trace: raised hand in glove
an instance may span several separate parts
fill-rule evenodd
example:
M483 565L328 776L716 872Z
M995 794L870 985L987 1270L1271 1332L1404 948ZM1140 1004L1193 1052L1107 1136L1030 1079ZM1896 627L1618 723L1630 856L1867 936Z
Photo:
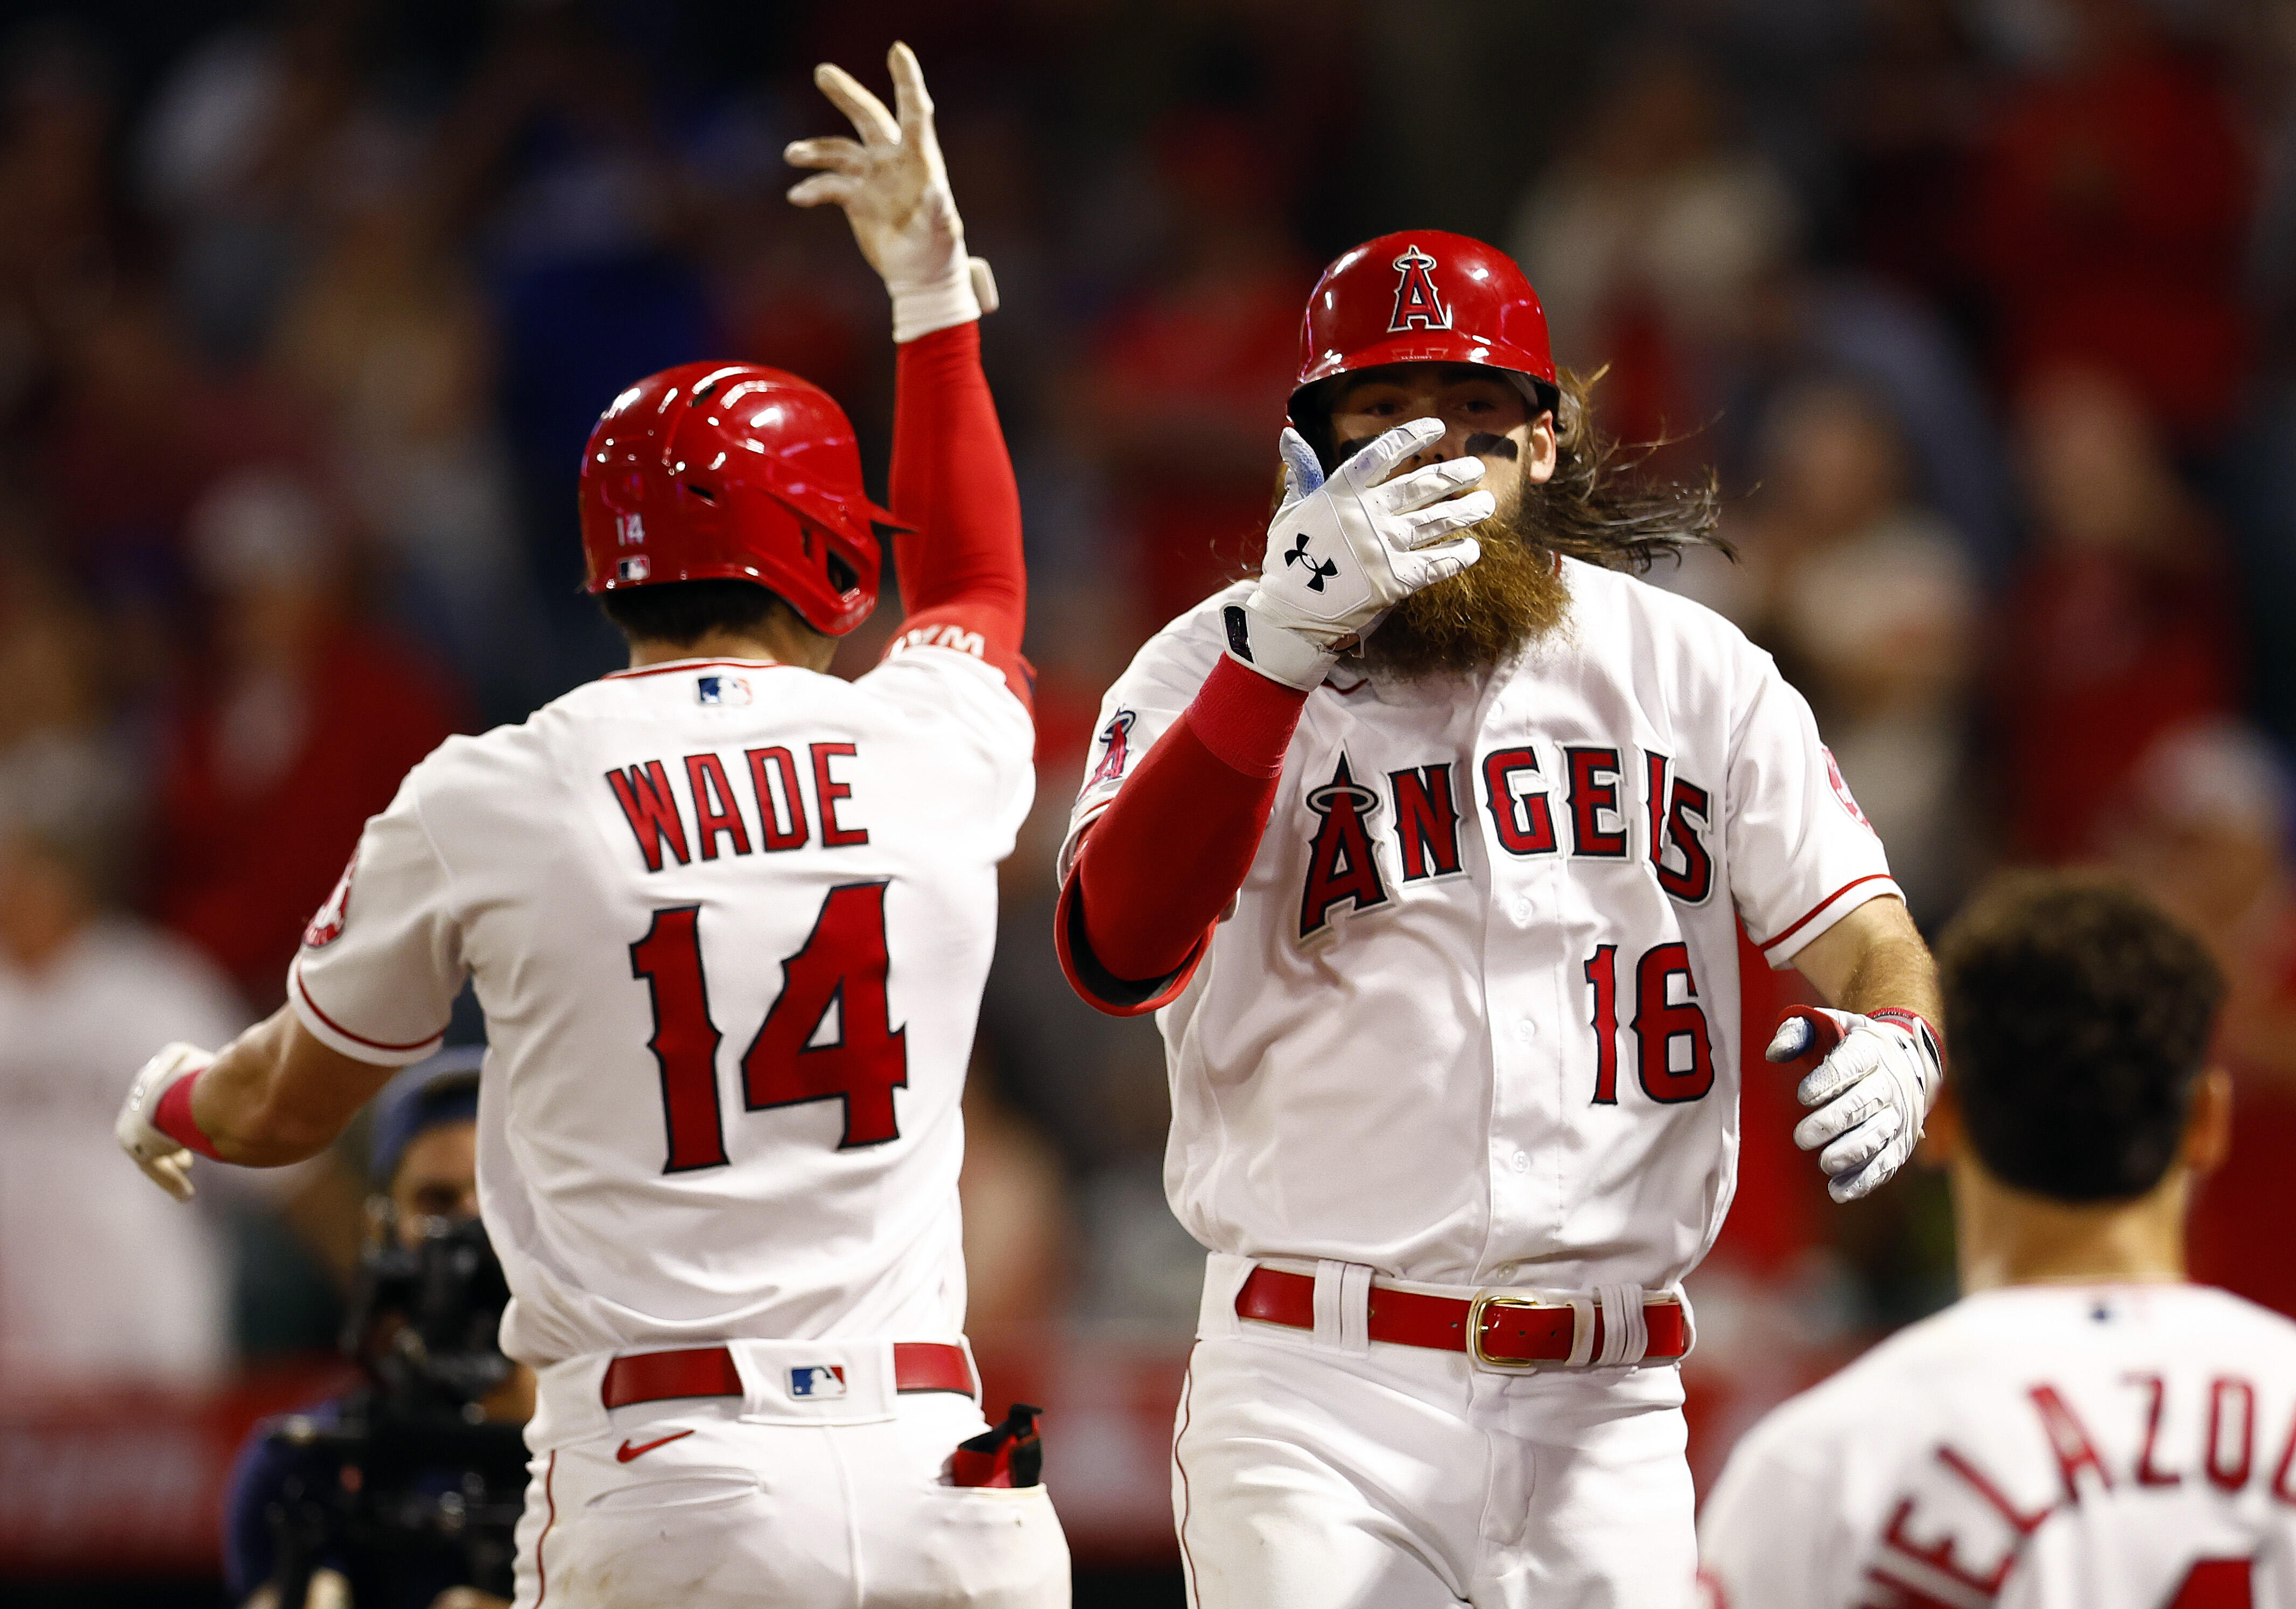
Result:
M119 1145L153 1181L179 1201L190 1201L194 1192L188 1175L193 1153L157 1125L159 1109L168 1090L181 1080L201 1071L214 1061L212 1054L181 1041L163 1047L139 1070L115 1122L115 1137Z
M1485 466L1474 457L1447 460L1389 480L1390 471L1444 435L1443 423L1428 417L1390 429L1347 460L1326 482L1313 451L1295 430L1285 428L1278 443L1285 466L1285 493L1269 528L1260 581L1242 604L1229 606L1226 621L1230 651L1271 678L1304 690L1319 685L1343 644L1372 629L1386 612L1407 595L1464 571L1481 556L1476 538L1453 534L1491 516L1496 505L1492 494L1476 489Z
M884 281L892 299L895 341L906 342L934 331L976 320L998 304L988 263L966 255L964 228L951 193L933 122L933 107L914 54L905 44L896 43L889 53L898 116L844 70L826 62L815 69L815 83L851 120L860 138L827 137L794 141L785 148L785 160L795 167L823 169L790 190L787 199L803 208L832 202L844 209L864 256Z
M1782 1019L1765 1055L1774 1063L1816 1062L1797 1088L1797 1099L1814 1111L1796 1126L1793 1137L1799 1148L1817 1151L1833 1201L1861 1199L1894 1174L1915 1150L1943 1078L1942 1049L1927 1022L1911 1012L1890 1010L1866 1016L1822 1007L1797 1007Z

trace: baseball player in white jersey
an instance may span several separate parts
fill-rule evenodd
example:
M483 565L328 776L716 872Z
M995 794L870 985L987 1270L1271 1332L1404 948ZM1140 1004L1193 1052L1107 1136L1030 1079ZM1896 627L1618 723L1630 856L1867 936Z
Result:
M1160 1012L1175 1111L1165 1176L1174 1211L1212 1253L1173 1458L1176 1515L1193 1602L1217 1607L1679 1605L1692 1594L1696 1556L1677 1368L1694 1331L1679 1285L1712 1243L1731 1199L1737 1140L1739 918L1774 965L1799 965L1841 1012L1788 1024L1781 1057L1822 1030L1833 1050L1801 1088L1813 1111L1798 1131L1846 1200L1880 1184L1911 1149L1939 1076L1931 970L1875 838L1832 767L1803 700L1731 625L1620 571L1711 530L1710 496L1628 490L1608 474L1578 388L1559 388L1538 301L1513 263L1482 243L1428 230L1384 236L1338 259L1310 299L1284 450L1288 482L1259 578L1216 595L1155 636L1111 690L1063 858L1057 940L1073 984L1103 1010Z
M1737 1447L1700 1521L1709 1605L1737 1609L2276 1609L2296 1605L2296 1324L2226 1293L2183 1283L2185 1211L2195 1178L2222 1156L2228 1133L2228 1080L2203 1068L2222 983L2203 947L2127 889L2038 874L1998 888L1964 914L1939 948L1947 1003L1955 1029L1955 1084L1931 1138L1950 1166L1964 1298L1763 1419Z
M828 396L793 376L745 364L691 364L639 382L601 418L581 467L588 584L631 641L631 668L572 691L520 725L443 744L373 822L290 973L291 1006L214 1057L178 1047L138 1075L119 1136L152 1177L184 1193L191 1152L264 1166L324 1146L395 1067L430 1054L466 976L488 1019L478 1158L482 1214L512 1288L503 1347L540 1373L518 1605L1066 1605L1067 1551L1038 1475L1031 1409L988 1427L962 1329L965 1301L957 1210L961 1090L994 932L996 866L1032 795L1032 726L1020 644L1024 593L1017 494L978 355L984 271L968 260L914 56L894 48L898 117L836 68L816 75L863 137L798 143L790 160L819 169L791 199L840 205L891 292L900 372L890 513L866 500L851 429ZM886 662L852 684L824 674L837 641L874 605L880 562L872 521L892 523L910 614Z

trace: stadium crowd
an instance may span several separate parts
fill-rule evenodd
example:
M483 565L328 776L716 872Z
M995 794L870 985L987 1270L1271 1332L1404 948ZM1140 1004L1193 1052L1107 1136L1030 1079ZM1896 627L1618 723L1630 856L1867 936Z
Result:
M1029 518L1040 801L1004 875L1003 938L968 1099L974 1330L1190 1331L1201 1260L1162 1205L1163 1057L1152 1026L1095 1016L1062 986L1049 941L1053 856L1106 686L1143 636L1259 550L1303 298L1322 260L1363 236L1419 224L1481 234L1516 254L1546 301L1561 361L1599 382L1598 418L1662 477L1719 474L1735 554L1656 574L1744 626L1807 694L1927 930L2002 864L2110 863L2207 936L2233 982L2222 1053L2239 1086L2235 1151L2200 1206L2197 1273L2296 1314L2296 1238L2272 1231L2296 1125L2296 917L2287 764L2296 706L2296 7L2199 0L1683 0L1596 8L1539 0L817 5L303 0L160 7L121 1L33 12L0 39L0 1396L135 1381L195 1387L269 1357L329 1348L361 1231L359 1155L206 1185L195 1213L132 1184L109 1129L130 1071L164 1039L215 1043L277 1005L299 932L404 771L447 734L510 719L615 663L616 640L580 595L572 473L590 422L631 377L703 356L784 365L845 400L882 458L892 374L879 296L835 218L787 208L782 144L831 126L806 72L910 39L932 72L955 186L1004 300L983 336ZM1739 1209L1699 1285L1708 1400L1732 1424L1791 1389L1780 1356L1835 1360L1950 1294L1948 1227L1933 1178L1835 1210L1752 1055ZM1761 1036L1795 981L1755 979L1748 1033ZM897 608L841 650L843 669L869 664Z

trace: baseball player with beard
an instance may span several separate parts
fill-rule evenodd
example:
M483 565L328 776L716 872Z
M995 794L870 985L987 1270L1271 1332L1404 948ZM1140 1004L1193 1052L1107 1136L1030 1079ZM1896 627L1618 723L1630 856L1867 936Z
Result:
M1697 1563L1677 1367L1694 1335L1680 1283L1711 1244L1731 1199L1737 1139L1738 922L1775 966L1798 965L1837 1008L1790 1018L1771 1055L1815 1062L1799 1093L1812 1110L1796 1131L1846 1201L1877 1187L1909 1153L1940 1078L1933 972L1874 835L1833 768L1804 702L1727 622L1628 573L1711 532L1710 494L1633 491L1615 477L1578 383L1557 377L1538 301L1513 261L1472 239L1423 230L1375 239L1335 260L1313 291L1282 455L1286 480L1259 576L1210 598L1152 638L1106 697L1098 748L1062 851L1056 940L1072 984L1104 1011L1161 1014L1175 1110L1165 1177L1173 1210L1211 1253L1173 1456L1176 1514L1193 1602L1210 1609L1683 1604Z
M2028 874L1981 897L1954 923L1939 951L1955 1038L1956 1077L1931 1138L1950 1170L1964 1298L1768 1416L1739 1443L1699 1523L1710 1606L1727 1609L2284 1609L2296 1605L2296 1324L2227 1293L2184 1284L2185 1212L2197 1180L2223 1156L2229 1137L2229 1078L2206 1064L2224 981L2202 943L2126 888L2062 874Z
M290 1006L216 1055L174 1046L139 1074L118 1122L120 1142L162 1186L185 1195L193 1153L256 1166L293 1162L324 1147L397 1066L429 1055L467 977L486 1013L490 1043L478 1101L480 1205L512 1290L501 1344L538 1374L517 1605L1065 1605L1068 1554L1042 1484L1030 1408L986 1424L968 1348L957 1196L963 1082L995 931L996 874L1032 796L1032 727L1021 645L1025 588L1017 490L978 354L985 273L968 259L915 60L893 48L898 117L837 68L816 75L861 137L798 142L796 202L837 204L890 291L899 374L890 514L865 497L851 426L826 394L794 376L745 363L693 363L637 382L600 419L580 467L587 584L630 642L630 668L576 689L517 725L442 745L372 822L289 974ZM879 524L890 522L910 614L884 663L853 683L824 674L838 642L876 603Z

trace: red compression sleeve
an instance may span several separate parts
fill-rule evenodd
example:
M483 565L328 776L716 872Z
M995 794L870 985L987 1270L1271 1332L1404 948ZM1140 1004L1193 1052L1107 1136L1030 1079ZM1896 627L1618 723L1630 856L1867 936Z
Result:
M975 321L931 332L898 348L897 405L890 485L890 510L915 529L894 534L894 554L910 622L925 616L981 634L995 658L1018 654L1024 626L1026 594L1019 496L1011 461L980 358L979 324Z
M193 1113L191 1097L199 1075L196 1071L179 1078L164 1091L153 1112L153 1126L182 1145L210 1159L222 1160L210 1140L200 1128Z
M1090 957L1070 956L1072 981L1089 970L1125 982L1170 981L1187 964L1247 874L1272 811L1283 756L1308 696L1222 656L1193 701L1090 827L1069 881ZM1100 1002L1143 1010L1161 999Z

